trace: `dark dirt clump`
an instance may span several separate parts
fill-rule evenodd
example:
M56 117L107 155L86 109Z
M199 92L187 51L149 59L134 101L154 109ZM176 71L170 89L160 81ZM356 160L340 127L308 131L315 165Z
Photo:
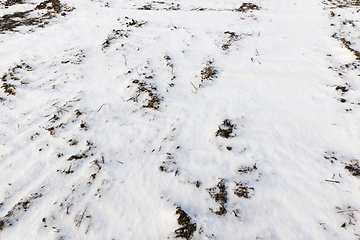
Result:
M219 136L225 138L230 138L235 137L235 134L233 134L233 130L236 129L236 125L231 123L232 122L228 119L225 119L222 124L218 127L218 129L216 133L216 136Z
M178 224L183 226L175 230L176 238L183 238L188 240L192 238L193 235L196 230L196 223L191 223L191 217L189 217L185 211L180 208L182 207L177 207L176 214L180 215L179 216L177 220Z

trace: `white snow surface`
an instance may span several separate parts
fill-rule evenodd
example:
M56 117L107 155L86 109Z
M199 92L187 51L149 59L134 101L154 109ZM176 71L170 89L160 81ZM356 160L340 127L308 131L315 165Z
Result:
M140 0L60 0L73 10L52 18L43 26L22 26L0 34L0 153L0 240L29 239L224 239L359 239L360 180L356 173L360 156L360 70L360 59L356 59L356 51L360 51L360 6L355 4L341 8L335 4L355 1L287 0L258 0L251 2L260 8L243 12L236 11L244 2L229 0L188 0L148 2ZM3 23L6 15L33 9L42 1L30 0L6 6L3 0L0 9ZM188 237L177 236L181 227L177 211L180 207L197 227ZM233 131L228 139L217 134L225 120L232 122ZM219 191L220 182L225 184L225 202L217 201L211 191ZM247 197L234 194L240 183L248 193ZM206 79L202 74L207 69L215 72L213 78ZM15 95L6 92L6 83L15 86ZM341 37L351 42L351 49L342 42ZM31 12L34 17L40 15L44 9ZM216 212L223 206L227 213ZM139 9L150 4L151 10ZM354 64L349 68L342 66L349 63Z

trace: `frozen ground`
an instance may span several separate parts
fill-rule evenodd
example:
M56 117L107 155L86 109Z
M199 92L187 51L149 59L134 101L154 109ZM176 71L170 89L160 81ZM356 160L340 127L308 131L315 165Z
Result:
M48 0L2 0L0 6L0 164L0 240L29 239L224 239L360 239L360 201L360 108L360 39L360 2L356 0L259 0L252 2L201 0L158 1L148 2L141 0Z

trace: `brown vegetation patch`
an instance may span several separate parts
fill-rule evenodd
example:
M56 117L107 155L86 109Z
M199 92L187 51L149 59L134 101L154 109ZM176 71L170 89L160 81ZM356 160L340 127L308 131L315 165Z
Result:
M180 208L182 207L177 207L176 214L180 215L179 216L177 220L178 224L183 226L175 230L176 238L183 238L188 240L192 238L194 233L196 230L196 223L191 223L191 217L189 217L185 211Z

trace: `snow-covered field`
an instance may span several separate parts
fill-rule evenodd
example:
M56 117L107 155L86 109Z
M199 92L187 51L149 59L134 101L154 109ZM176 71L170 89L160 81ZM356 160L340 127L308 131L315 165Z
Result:
M204 0L153 1L139 0L0 0L0 240L35 239L132 239L360 239L360 164L360 0L258 0L251 2Z

